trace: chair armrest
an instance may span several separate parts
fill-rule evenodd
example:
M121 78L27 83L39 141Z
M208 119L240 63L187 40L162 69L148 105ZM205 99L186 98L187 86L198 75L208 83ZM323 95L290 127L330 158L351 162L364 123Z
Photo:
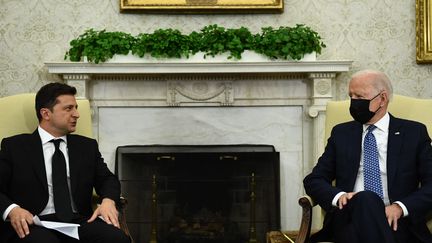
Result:
M296 239L295 243L302 243L309 242L310 232L311 232L312 214L312 210L313 206L315 206L313 201L309 196L305 195L305 196L300 197L298 201L299 204L302 208L302 218L298 235Z
M119 215L119 221L120 227L125 234L130 237L132 243L133 241L133 240L130 234L126 221L126 213L127 199L121 196L119 202L120 200L120 205L118 205Z
M299 205L303 207L304 204L306 206L311 205L311 207L313 207L317 205L316 201L315 203L314 201L310 196L306 195L302 195L299 199Z

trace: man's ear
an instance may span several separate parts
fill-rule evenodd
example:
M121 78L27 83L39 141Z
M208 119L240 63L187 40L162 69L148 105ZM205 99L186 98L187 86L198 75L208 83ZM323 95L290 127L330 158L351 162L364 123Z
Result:
M40 110L40 114L42 118L42 120L48 120L50 119L50 115L51 111L47 108L41 108Z
M385 104L380 105L381 107L384 106L384 105L389 103L389 99L387 91L384 91L380 94L384 103Z

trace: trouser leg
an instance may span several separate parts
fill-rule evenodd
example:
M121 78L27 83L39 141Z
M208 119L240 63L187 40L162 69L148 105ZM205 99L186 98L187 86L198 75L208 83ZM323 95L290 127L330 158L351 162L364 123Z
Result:
M348 203L343 210L336 210L334 229L335 238L337 243L354 242L383 243L394 243L395 241L392 230L388 224L385 212L385 207L383 201L375 193L368 191L363 191L357 193Z
M29 230L30 232L31 233L23 238L19 238L16 234L11 240L11 242L16 243L39 243L43 242L56 243L62 243L61 237L55 232L51 230L42 227L36 226L30 226Z
M79 228L80 242L97 243L130 243L130 239L124 232L117 228L112 225L106 223L100 219L97 219L91 223L83 222Z

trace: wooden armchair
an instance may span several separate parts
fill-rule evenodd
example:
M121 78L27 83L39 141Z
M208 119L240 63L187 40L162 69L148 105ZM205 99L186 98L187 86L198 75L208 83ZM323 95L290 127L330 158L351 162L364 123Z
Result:
M432 99L420 99L398 95L394 95L389 107L389 112L396 117L419 121L426 125L430 136L432 136ZM349 111L350 100L343 101L331 101L327 104L325 128L325 138L327 139L330 135L332 128L337 124L348 121L353 119L351 118ZM298 235L296 239L295 243L300 243L309 242L310 232L311 234L312 213L312 209L315 205L312 199L308 196L304 196L299 199L299 204L302 208L302 219ZM432 230L432 220L429 220L428 227Z
M0 98L0 141L4 138L18 134L25 133L32 133L38 127L38 120L35 111L35 93L28 93L26 94L21 94ZM76 129L75 134L78 134L89 137L93 137L90 105L88 100L77 100L80 117ZM127 202L125 198L121 198L118 208L119 212L119 220L121 229L129 236L130 236L128 228L126 224L125 211ZM93 197L93 202L95 208L97 205L98 197L94 192Z

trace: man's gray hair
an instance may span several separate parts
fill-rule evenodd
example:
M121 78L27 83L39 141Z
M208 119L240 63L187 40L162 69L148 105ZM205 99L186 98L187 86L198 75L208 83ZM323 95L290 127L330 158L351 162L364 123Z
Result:
M357 72L352 75L351 79L354 79L360 76L367 75L369 75L374 79L370 80L372 84L378 93L384 90L388 93L389 98L391 101L393 94L393 88L390 80L386 74L380 71L372 70L363 70Z

